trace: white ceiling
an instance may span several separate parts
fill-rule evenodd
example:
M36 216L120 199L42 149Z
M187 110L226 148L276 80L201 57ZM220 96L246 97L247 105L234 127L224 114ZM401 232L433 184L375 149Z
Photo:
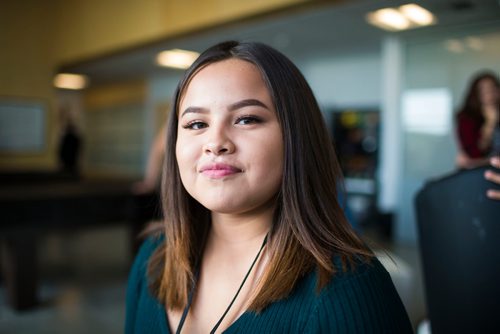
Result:
M154 59L156 53L164 49L179 48L201 51L218 42L230 39L260 41L271 45L285 53L294 61L322 54L337 54L378 50L382 38L390 33L371 26L365 22L364 18L367 12L389 6L398 6L412 1L390 0L351 0L339 3L306 9L296 12L268 16L246 22L235 22L231 24L186 36L168 39L154 44L75 64L69 64L61 67L61 71L88 74L93 83L105 82L144 77L155 73L173 71L155 66ZM407 38L414 36L429 36L458 27L471 26L481 24L500 24L500 0L424 0L413 1L432 11L438 18L437 26L396 33Z

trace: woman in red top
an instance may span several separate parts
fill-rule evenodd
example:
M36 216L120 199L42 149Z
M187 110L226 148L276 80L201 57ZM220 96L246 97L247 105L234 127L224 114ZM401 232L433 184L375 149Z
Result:
M490 72L483 72L476 76L472 82L469 89L463 106L457 116L457 126L460 149L457 161L457 165L462 168L471 168L487 163L487 158L493 153L495 132L499 131L500 82L495 74Z

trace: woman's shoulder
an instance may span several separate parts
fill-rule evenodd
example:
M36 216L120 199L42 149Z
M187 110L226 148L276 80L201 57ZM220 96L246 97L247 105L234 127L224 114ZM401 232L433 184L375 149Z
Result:
M368 291L366 290L378 289L382 286L392 288L392 281L387 271L376 257L368 259L356 258L350 263L343 263L340 256L335 256L332 260L335 272L327 283L318 290L319 275L317 271L315 270L306 275L295 288L293 295L302 296L299 298L305 298L315 304L320 304L327 300L335 300L335 304L350 300L353 294L360 298L365 298L357 293L360 290Z
M363 258L360 256L355 257L350 263L343 263L340 256L335 256L333 259L333 264L336 272L329 284L330 285L354 283L369 276L389 276L387 271L385 268L375 256L371 258Z
M150 259L153 254L161 245L164 241L164 237L160 234L154 234L156 235L151 235L144 239L136 255L131 269L130 274L129 280L136 281L142 281L146 276L148 264Z
M144 240L136 256L129 274L126 297L126 314L125 333L149 332L143 328L161 328L163 324L162 317L162 308L157 299L151 293L149 288L148 271L148 263L155 251L162 243L164 239L161 235L150 236Z
M318 275L316 271L307 275L306 280L309 281L309 290L314 285L317 299L334 298L338 300L341 293L350 290L356 291L361 288L378 289L382 286L387 287L392 287L392 281L390 276L386 269L376 257L366 259L359 257L354 258L351 262L343 262L340 256L335 256L332 260L335 272L327 284L318 291L317 289Z
M273 332L304 333L412 333L410 322L403 305L388 273L376 257L366 261L360 258L356 259L352 265L344 266L339 257L333 257L333 263L337 271L326 285L318 291L318 271L312 271L301 279L288 297L271 304L257 317L246 316L247 323L240 323L241 327L256 328L264 327L273 328ZM255 320L256 324L250 322Z
M164 242L164 235L160 233L156 233L148 236L144 239L141 245L137 254L137 257L142 259L143 258L149 258L154 251Z
M308 322L308 327L347 329L348 332L359 333L366 333L370 332L379 333L412 333L411 325L405 309L388 272L376 257L369 260L356 259L353 264L345 266L338 257L334 257L334 264L337 272L322 290L316 300L316 305Z

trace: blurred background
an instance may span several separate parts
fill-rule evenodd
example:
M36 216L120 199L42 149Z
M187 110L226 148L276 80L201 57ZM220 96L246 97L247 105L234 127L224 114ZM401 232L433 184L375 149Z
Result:
M500 0L416 0L417 8L402 0L266 0L244 1L212 0L137 0L9 1L0 2L0 198L1 218L0 333L123 333L125 289L128 270L137 245L136 232L159 211L152 191L133 191L133 184L146 176L152 148L168 113L172 94L190 57L219 41L231 39L264 42L283 52L296 63L312 87L332 135L344 171L351 222L382 256L415 326L427 317L413 197L426 181L454 171L457 149L454 115L462 103L470 78L481 69L500 73ZM186 59L163 51L188 51ZM394 17L394 26L378 20L385 16ZM395 262L388 259L381 250L386 249ZM390 8L385 14L375 11ZM417 18L408 18L413 10Z

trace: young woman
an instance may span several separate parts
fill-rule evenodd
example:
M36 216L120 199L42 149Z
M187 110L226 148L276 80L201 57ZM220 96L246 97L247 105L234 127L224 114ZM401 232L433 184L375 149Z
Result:
M470 86L464 102L463 106L457 115L457 130L460 147L457 162L458 167L465 168L472 168L481 165L487 164L488 158L493 152L500 153L500 132L499 121L500 89L500 82L495 74L488 72L483 72L476 75Z
M388 273L350 227L337 200L337 187L341 176L329 136L313 93L300 72L284 55L266 45L255 43L224 42L206 50L187 71L176 91L168 125L163 187L164 226L146 241L136 259L130 275L127 297L126 333L412 333L409 320Z

